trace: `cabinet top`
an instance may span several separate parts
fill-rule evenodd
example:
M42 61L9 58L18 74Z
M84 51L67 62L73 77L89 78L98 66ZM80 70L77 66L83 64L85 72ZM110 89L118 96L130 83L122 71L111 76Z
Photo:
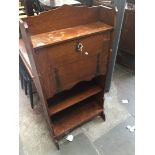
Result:
M96 22L92 23L83 25L76 26L71 28L62 29L54 31L43 33L31 36L31 37L33 48L39 48L55 44L69 40L76 39L74 38L79 38L93 34L103 32L109 31L113 29L113 27L102 22Z

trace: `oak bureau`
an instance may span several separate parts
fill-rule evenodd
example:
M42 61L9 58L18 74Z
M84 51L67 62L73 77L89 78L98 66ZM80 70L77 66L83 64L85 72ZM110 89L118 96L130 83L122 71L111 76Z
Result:
M41 13L37 16L28 17L20 20L20 28L22 39L25 45L31 65L34 82L41 100L44 112L49 128L51 134L56 145L59 149L58 140L77 127L97 116L101 116L105 121L104 106L104 89L109 60L110 60L110 53L114 30L116 14L114 9L102 6L93 7L77 6L70 6L64 5L62 7Z

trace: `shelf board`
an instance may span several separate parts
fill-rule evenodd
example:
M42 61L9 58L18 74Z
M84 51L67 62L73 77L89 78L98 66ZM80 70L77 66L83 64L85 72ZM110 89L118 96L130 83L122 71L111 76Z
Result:
M49 111L50 115L53 115L65 109L78 103L83 100L87 99L89 97L98 93L102 91L102 88L96 85L95 86L91 86L84 90L77 93L74 93L66 99L64 99L58 103L54 104L50 106Z
M66 132L67 133L77 127L90 120L98 115L99 115L103 112L103 108L97 103L94 101L89 101L89 102L82 104L75 108L71 108L69 111L63 112L62 112L61 116L60 114L55 118L51 119L53 120L52 126L54 131L55 137L59 138L63 136Z
M112 30L113 28L113 27L102 22L98 21L99 22L96 22L84 25L81 25L69 28L63 29L58 30L44 33L39 34L31 36L32 44L33 44L33 48L39 48L52 45L58 43L63 42L67 40L70 40L81 37L102 32L107 32L105 31Z

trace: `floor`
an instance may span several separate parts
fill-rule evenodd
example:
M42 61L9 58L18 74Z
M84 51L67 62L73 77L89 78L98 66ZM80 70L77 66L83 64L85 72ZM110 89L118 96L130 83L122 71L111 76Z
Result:
M134 155L135 150L135 146L134 144L135 140L135 136L134 132L130 132L126 127L128 125L133 126L135 123L135 77L134 72L120 65L116 65L114 73L110 91L105 94L105 106L106 122L103 122L102 118L98 117L78 128L71 133L74 137L74 140L72 142L68 142L65 138L60 141L60 150L57 150L53 142L48 129L39 100L36 93L35 99L35 103L37 103L33 111L30 106L29 99L20 88L19 101L19 116L20 138L20 142L19 149L20 155L80 155ZM122 103L122 99L127 99L130 103Z

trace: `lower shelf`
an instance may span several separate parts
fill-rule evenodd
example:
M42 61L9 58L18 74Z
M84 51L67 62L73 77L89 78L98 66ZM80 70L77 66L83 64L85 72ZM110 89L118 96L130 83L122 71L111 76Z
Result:
M87 101L75 107L70 108L70 109L63 112L62 112L56 116L52 118L54 133L55 133L55 137L57 137L57 138L62 136L66 133L70 131L76 127L77 127L82 124L90 120L98 115L99 115L103 112L103 108L97 103L94 101Z
M100 87L96 85L92 86L89 86L88 88L88 86L82 89L80 89L77 91L76 92L73 88L68 94L70 95L65 94L66 96L66 98L63 98L63 96L58 96L59 101L58 103L54 103L54 101L56 101L56 99L54 100L53 98L53 105L52 103L49 109L49 112L51 116L57 113L74 105L80 102L81 101L86 99L90 97L91 96L95 95L103 90ZM61 99L63 100L60 100Z

